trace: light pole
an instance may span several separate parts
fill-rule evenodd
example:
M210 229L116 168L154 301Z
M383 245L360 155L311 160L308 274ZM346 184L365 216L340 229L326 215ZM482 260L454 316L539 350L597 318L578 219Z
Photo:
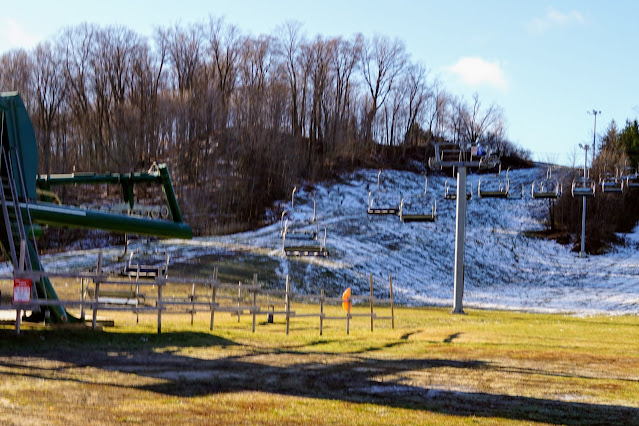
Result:
M582 222L581 245L580 249L579 257L585 257L585 234L586 212L586 197L582 196L583 201L582 210ZM587 178L587 152L589 147L588 144L581 144L580 142L579 147L585 150L585 155L584 167L583 182L583 187L586 188Z
M597 115L602 113L600 111L593 109L592 111L588 111L588 114L590 114L594 115L594 122L593 141L592 164L594 164L596 149L596 123Z

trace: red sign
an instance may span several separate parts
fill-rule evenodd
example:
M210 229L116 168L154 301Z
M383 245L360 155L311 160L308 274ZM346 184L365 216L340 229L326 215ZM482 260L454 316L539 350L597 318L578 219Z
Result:
M13 303L29 303L31 300L31 288L32 280L24 278L14 278Z

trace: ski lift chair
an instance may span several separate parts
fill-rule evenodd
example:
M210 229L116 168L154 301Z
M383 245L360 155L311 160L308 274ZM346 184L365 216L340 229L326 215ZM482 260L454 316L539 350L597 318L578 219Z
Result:
M455 174L455 168L453 165L453 180L451 184L448 179L445 181L444 190L444 199L456 201L457 197L457 182L455 178L454 180ZM470 191L467 187L466 196L466 200L471 200L473 192L473 186L470 182Z
M165 250L163 262L158 265L157 252L151 253L144 253L138 250L131 252L128 260L125 264L122 270L122 275L132 278L146 278L153 279L159 276L166 277L168 273L169 255Z
M620 178L613 174L609 172L603 175L600 179L600 185L603 193L619 193L623 192L624 186L624 181Z
M545 179L537 180L533 181L531 190L531 194L533 199L557 199L561 197L562 191L562 186L560 182L556 179L552 178L552 173L551 168L548 168L547 173Z
M455 180L451 183L446 179L444 189L444 199L449 200L453 200L453 201L457 199L457 184ZM467 187L467 190L466 196L467 200L472 200L473 186L471 182L470 186L470 191Z
M287 211L283 211L281 218L281 228L280 235L284 236L285 233L289 235L289 238L308 239L316 239L319 233L319 224L317 220L310 222L306 220L297 218Z
M397 215L399 211L400 196L395 196L381 189L380 184L382 170L378 171L377 186L375 190L369 191L368 198L368 203L367 214L374 215Z
M479 163L479 168L491 168L499 163L499 158L491 152L485 154L482 148L475 146L470 149L464 149L459 144L451 143L435 143L435 156L428 159L429 167L433 169L444 167L448 167L456 163L471 162Z
M637 170L629 166L625 166L622 170L620 177L624 182L624 188L632 189L635 188L639 188L639 174Z
M582 177L584 176L573 179L571 192L573 197L594 197L595 193L595 184L593 180L588 177Z
M532 182L531 194L533 199L557 199L561 197L562 192L562 188L561 184L557 181L552 181L543 180L539 181Z
M630 189L639 189L639 173L635 172L635 173L627 175L625 178L625 186Z
M479 198L508 198L509 194L509 187L510 185L508 175L509 168L505 176L501 175L501 169L496 175L488 176L480 178L478 185L478 194Z
M306 213L298 208L299 204L296 205L296 198L297 186L295 186L292 191L290 213L301 213L299 214ZM313 212L312 217L305 219L306 222L312 223L317 221L316 208L316 199L314 193L310 192L311 197L313 201Z
M317 244L308 243L306 244L299 244L287 245L287 237L295 234L289 234L286 227L282 237L282 250L286 256L305 256L326 257L328 256L328 252L326 248L326 238L327 234L325 226L324 228L323 239L318 236L310 241L317 241Z
M431 213L425 213L423 208L421 213L415 212L405 212L406 207L405 200L407 199L403 198L400 204L400 208L399 212L400 220L405 223L408 222L432 222L436 221L436 210L437 204L436 199L431 206Z
M427 195L428 185L428 180L425 175L425 184L424 191L421 193L404 197L400 202L399 214L401 222L434 222L436 219L436 199L432 205ZM430 213L428 211L430 206Z
M509 192L507 196L508 199L515 199L520 200L525 198L525 186L523 183L521 186L521 191L518 191L514 192L509 190Z
M99 294L98 302L103 303L123 305L144 305L146 300L144 294L140 292L139 280L144 279L154 280L159 277L166 278L168 274L169 257L168 253L164 251L160 260L158 250L151 252L146 252L139 250L133 250L130 254L128 259L120 272L121 275L132 279L131 284L129 289L102 290ZM91 296L92 291L88 290Z

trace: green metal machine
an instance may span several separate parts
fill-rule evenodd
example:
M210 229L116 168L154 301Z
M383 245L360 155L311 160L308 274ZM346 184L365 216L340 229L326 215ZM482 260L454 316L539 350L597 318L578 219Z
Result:
M157 236L167 238L192 238L192 230L183 220L168 171L165 164L155 165L146 173L119 173L97 174L90 173L37 176L38 159L35 135L31 121L20 96L15 92L0 94L0 113L1 117L0 140L0 203L4 226L0 225L0 244L4 253L13 263L14 269L19 267L21 244L26 244L24 269L43 271L36 249L35 236L40 233L39 225L107 230L115 232ZM82 209L78 207L55 204L38 200L38 189L48 190L57 185L74 185L79 184L112 184L121 186L123 201L134 207L134 185L139 184L155 184L162 187L172 220L154 219ZM32 293L39 299L58 300L56 293L47 277L42 277L34 286ZM63 307L53 306L48 308L53 322L68 322L70 318Z

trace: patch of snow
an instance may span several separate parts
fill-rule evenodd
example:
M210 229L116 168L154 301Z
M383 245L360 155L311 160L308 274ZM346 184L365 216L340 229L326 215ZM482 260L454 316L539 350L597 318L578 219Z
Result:
M386 395L391 394L396 395L400 394L421 393L427 392L423 389L410 386L402 385L374 385L364 388L358 388L354 389L368 394L379 395L379 394Z
M633 229L632 233L622 234L621 235L624 239L626 243L634 246L639 249L639 225L638 225Z

